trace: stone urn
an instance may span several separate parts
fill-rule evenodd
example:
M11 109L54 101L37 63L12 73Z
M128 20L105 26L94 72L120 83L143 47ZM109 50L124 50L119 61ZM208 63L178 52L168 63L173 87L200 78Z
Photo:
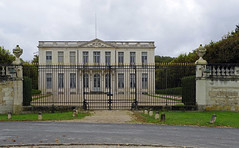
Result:
M202 58L205 54L206 52L206 50L202 45L201 43L200 45L197 49L196 52L199 57L199 58L195 63L195 64L202 65L206 65L207 63L207 61Z
M13 54L14 54L16 58L14 62L13 60L13 64L16 65L20 65L21 63L20 58L19 58L22 54L23 53L23 49L20 48L18 44L14 50L13 48Z

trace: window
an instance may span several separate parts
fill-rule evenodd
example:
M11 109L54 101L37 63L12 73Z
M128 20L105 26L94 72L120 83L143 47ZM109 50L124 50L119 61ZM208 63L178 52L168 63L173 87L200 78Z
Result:
M141 58L142 62L142 65L145 66L147 65L147 52L142 52L142 60Z
M106 74L105 77L105 86L106 88L110 88L110 79L109 74Z
M64 63L64 52L62 51L58 51L58 63L59 65L63 65Z
M124 88L124 74L123 73L119 73L118 76L118 88Z
M51 89L52 87L52 74L50 73L46 73L46 87L47 89Z
M58 73L58 88L64 88L64 74L62 73Z
M94 77L94 86L95 90L99 90L100 86L100 75L99 74L95 74Z
M83 78L84 76L83 82L84 80L83 85L84 83L84 88L88 88L89 86L89 78L88 74L84 74Z
M130 52L130 65L135 65L135 52Z
M110 65L111 52L105 52L105 63L106 65Z
M94 64L100 64L100 52L93 52L93 60Z
M64 62L64 52L62 51L58 51L58 62L59 64L63 64Z
M71 51L70 54L70 63L71 65L75 65L76 63L76 52L75 51Z
M74 73L70 73L70 88L72 89L76 88L76 74Z
M88 53L89 52L85 51L83 53L83 64L88 64Z
M148 74L146 73L142 73L142 89L147 89L148 87Z
M124 61L124 52L118 52L118 65L122 67L123 67Z
M51 65L52 63L52 51L46 51L46 63L47 65Z
M135 88L136 84L135 78L135 74L130 74L130 88Z

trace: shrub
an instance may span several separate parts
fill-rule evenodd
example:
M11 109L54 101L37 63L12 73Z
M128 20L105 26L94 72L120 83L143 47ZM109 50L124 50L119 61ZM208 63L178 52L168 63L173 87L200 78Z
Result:
M196 82L195 78L197 77L194 76L189 76L182 78L182 102L186 105L195 105L196 101Z
M23 106L29 106L31 101L32 101L32 79L28 77L24 77L23 84Z
M41 90L33 89L32 90L32 95L41 94Z
M163 94L178 95L182 95L182 87L176 87L174 88L160 89L156 90L156 93L159 94Z

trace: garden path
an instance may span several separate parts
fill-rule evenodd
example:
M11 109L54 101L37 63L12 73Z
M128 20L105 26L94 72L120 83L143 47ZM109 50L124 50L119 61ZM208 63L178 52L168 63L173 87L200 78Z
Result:
M125 110L98 110L91 112L94 113L90 116L88 116L80 120L76 120L79 122L97 123L128 123L133 120L133 112Z

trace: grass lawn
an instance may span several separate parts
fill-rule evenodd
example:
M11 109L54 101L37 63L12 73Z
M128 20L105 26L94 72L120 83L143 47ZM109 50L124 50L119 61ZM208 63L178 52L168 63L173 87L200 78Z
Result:
M82 113L82 112L79 113L77 117L73 117L72 114L72 112L56 112L54 113L43 113L42 116L43 119L40 121L53 120L66 120L81 119L85 117L85 116L89 116L91 114L87 112ZM36 113L34 114L21 114L17 115L13 114L12 117L12 119L8 119L8 118L7 114L0 114L0 121L38 121L38 114Z
M175 101L182 102L181 98L179 101L179 99L171 98L170 97L171 96L177 96L175 95L168 95L169 97L157 96L148 94L150 96L160 98L162 99ZM164 96L166 96L165 94Z
M42 98L46 98L47 97L52 96L52 94L49 94L45 95L41 95L38 97L34 97L33 96L32 101L37 100Z
M221 111L217 111L197 112L193 112L173 111L166 111L165 114L165 121L163 122L160 121L160 119L154 119L155 113L155 111L153 116L146 115L143 113L135 113L136 119L137 120L133 122L150 123L158 124L177 125L188 125L205 126L216 127L214 126L228 127L232 127L239 128L239 113L235 112ZM216 114L217 117L215 122L214 124L210 124L211 115ZM160 116L161 114L163 112L160 112Z

